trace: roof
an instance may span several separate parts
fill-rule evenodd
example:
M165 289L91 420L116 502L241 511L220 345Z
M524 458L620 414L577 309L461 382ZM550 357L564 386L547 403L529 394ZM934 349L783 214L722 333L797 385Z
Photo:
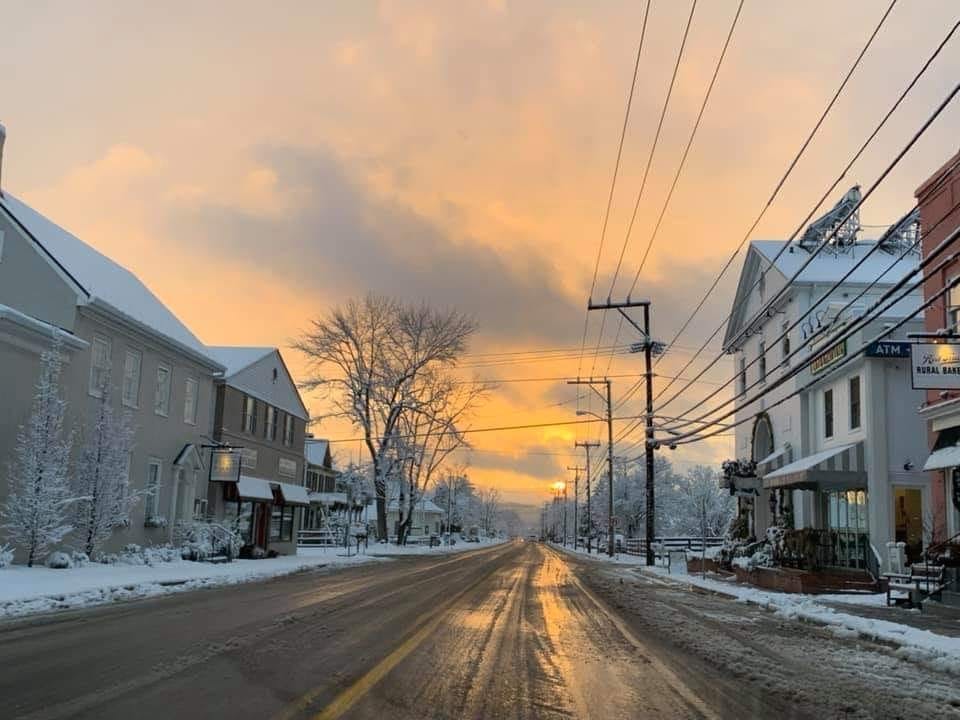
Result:
M308 439L305 441L304 450L305 458L309 464L322 467L331 467L328 463L329 455L329 441L324 439Z
M0 304L0 322L8 322L42 336L47 336L51 338L56 334L66 346L75 349L85 348L90 344L81 338L52 324L43 321L4 304Z
M224 377L229 378L275 351L274 347L253 347L207 346L208 353L225 367Z
M226 368L223 381L229 386L269 404L309 423L309 413L300 395L296 384L278 348L272 347L212 346L207 348L210 355L216 359Z
M0 197L0 203L55 264L75 283L91 304L99 304L185 349L216 367L203 344L134 274L42 215L6 191Z
M842 252L834 254L828 249L821 250L801 272L800 268L811 258L811 253L795 244L783 252L774 264L774 258L787 242L779 240L760 240L751 242L751 248L757 251L769 264L773 264L788 280L796 273L800 272L795 282L799 284L810 283L836 283L875 246L875 242L868 241L858 242ZM868 284L878 280L893 284L909 273L918 271L918 258L909 255L891 266L894 258L882 250L872 254L843 282L853 284Z

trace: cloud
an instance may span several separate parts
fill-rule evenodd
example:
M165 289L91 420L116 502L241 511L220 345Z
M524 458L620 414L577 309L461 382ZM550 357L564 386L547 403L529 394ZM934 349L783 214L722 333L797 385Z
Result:
M425 299L438 306L454 306L479 320L482 335L536 342L570 342L582 311L580 304L563 292L548 254L525 249L505 254L468 237L456 238L429 218L394 199L375 193L332 152L274 148L262 151L257 164L272 180L270 192L288 201L287 213L266 216L252 207L217 204L199 199L194 205L171 210L172 237L219 254L225 262L240 263L265 270L276 279L297 286L305 293L343 299L370 290L415 301Z

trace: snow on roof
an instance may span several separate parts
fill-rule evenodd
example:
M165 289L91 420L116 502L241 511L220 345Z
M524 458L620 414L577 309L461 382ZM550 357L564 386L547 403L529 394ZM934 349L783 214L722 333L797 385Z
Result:
M9 193L5 191L0 198L0 203L23 227L53 260L80 288L92 302L96 301L142 325L148 330L178 344L204 359L211 360L205 346L133 273L102 254L66 230L60 227Z
M415 511L421 510L426 513L438 514L442 514L446 511L443 510L432 501L428 499L423 499L416 502L415 507ZM399 506L398 500L394 499L388 503L388 512L393 512L398 510Z
M224 377L228 378L275 351L274 347L246 347L224 346L207 346L208 354L217 360L226 368Z
M795 244L782 253L774 265L788 279L800 270L797 283L833 283L838 281L876 245L874 241L861 241L842 252L834 254L828 249L821 250L805 269L799 270L812 254ZM881 277L880 284L893 284L909 273L917 271L919 259L910 255L894 264L894 257L880 249L869 256L844 282L854 284L860 283L867 284ZM787 242L778 240L760 240L751 242L751 246L773 265L774 258Z
M308 463L317 466L325 466L329 443L326 439L307 439L304 446L305 457Z

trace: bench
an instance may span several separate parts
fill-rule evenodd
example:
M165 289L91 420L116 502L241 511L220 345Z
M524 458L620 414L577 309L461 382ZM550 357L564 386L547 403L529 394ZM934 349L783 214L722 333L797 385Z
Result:
M910 573L884 573L883 576L887 583L886 601L888 607L892 605L905 605L909 607L916 607L922 610L923 601L928 598L940 600L945 586L944 579L945 571L944 566L927 563L914 563L910 568Z

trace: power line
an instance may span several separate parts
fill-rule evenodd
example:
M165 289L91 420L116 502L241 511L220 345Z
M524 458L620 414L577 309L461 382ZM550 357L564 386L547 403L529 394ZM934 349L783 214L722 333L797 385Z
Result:
M703 307L764 216L832 107L884 23L896 1L894 0L883 16L823 113L764 206L697 305L668 344L663 354L658 359L657 364L676 346L676 342ZM794 239L865 151L924 74L957 29L955 24L948 34L935 50L850 160L835 180L788 240ZM732 317L738 306L731 311L702 344L705 349ZM642 383L636 383L624 395L617 407L621 407L637 391ZM677 375L682 375L704 350L700 349L680 370ZM658 393L655 399L659 398L674 382L670 382ZM698 378L718 361L720 357L700 372ZM759 279L746 293L750 294L756 287Z
M870 187L844 219L844 223L852 217L902 159L953 99L960 88L958 83L893 160ZM787 291L805 269L827 245L830 239L835 238L840 226L839 224L824 241L817 247L788 280L758 312L753 315L744 327L749 328L784 297ZM799 227L780 249L770 262L773 267L792 242L793 238L799 233ZM695 377L700 377L720 360L722 356L718 355ZM661 410L680 396L679 392L673 395L659 406ZM736 313L736 305L720 327L727 323ZM837 288L835 283L830 292ZM666 387L658 395L662 395ZM959 22L954 28L960 26Z
M640 37L621 131L613 174L601 231L590 290L591 298L595 289L612 203L621 163L623 146L628 125L634 96L650 7L650 0L647 0L643 18ZM580 375L582 368L582 360L585 348L589 319L589 312L585 312L583 332L577 374Z

